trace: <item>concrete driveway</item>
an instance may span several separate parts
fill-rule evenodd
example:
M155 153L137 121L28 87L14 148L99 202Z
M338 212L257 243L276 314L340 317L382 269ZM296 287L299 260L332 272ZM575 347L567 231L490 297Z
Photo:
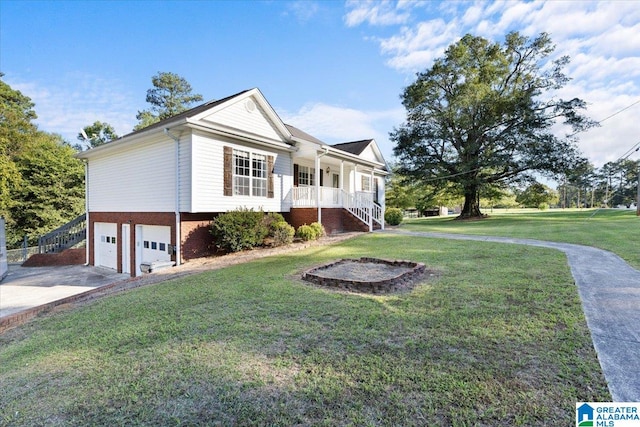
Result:
M129 279L129 274L121 274L109 269L82 265L47 267L22 267L18 265L10 265L7 276L0 283L0 318L51 302L116 282Z

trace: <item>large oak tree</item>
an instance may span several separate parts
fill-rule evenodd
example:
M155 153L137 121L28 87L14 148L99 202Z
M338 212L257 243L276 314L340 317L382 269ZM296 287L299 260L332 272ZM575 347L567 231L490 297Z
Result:
M390 134L396 144L394 151L399 161L401 173L432 186L441 187L451 184L465 199L461 218L482 217L479 205L481 191L532 178L534 171L552 176L561 173L579 159L580 155L571 136L558 137L551 128L559 120L571 128L571 134L595 124L578 112L587 106L583 100L576 98L567 100L556 97L557 92L570 80L562 71L570 59L565 56L551 61L550 56L555 48L547 34L543 33L532 40L515 32L507 35L504 44L494 43L483 38L467 35L447 49L443 57L437 59L431 68L417 75L416 81L407 87L401 97L407 112L406 122Z

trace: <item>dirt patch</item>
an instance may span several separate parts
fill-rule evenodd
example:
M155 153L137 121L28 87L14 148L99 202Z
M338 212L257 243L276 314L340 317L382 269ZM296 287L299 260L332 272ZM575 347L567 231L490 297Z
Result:
M302 279L318 285L338 289L375 294L396 292L411 289L414 284L422 279L426 271L425 264L402 260L388 260L364 257L359 259L344 259L311 269L303 273Z

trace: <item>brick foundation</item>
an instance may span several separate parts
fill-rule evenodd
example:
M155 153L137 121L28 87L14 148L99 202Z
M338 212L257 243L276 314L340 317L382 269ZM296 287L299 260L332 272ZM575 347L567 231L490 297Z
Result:
M322 208L321 217L323 225L327 234L334 234L344 232L369 232L368 226L354 216L345 209L339 208ZM296 229L303 224L310 224L318 220L317 208L292 208L288 219L291 225Z
M186 261L192 259L210 255L215 252L214 240L210 232L210 226L213 220L218 214L209 213L203 214L197 214L181 213L181 241L182 260Z
M35 254L28 258L22 265L22 267L35 267L54 266L77 265L81 265L86 263L86 252L85 248L80 248L76 249L68 249L58 253Z
M175 236L175 214L171 212L90 212L88 226L92 237L96 222L117 223L117 241L122 243L122 224L130 224L129 251L131 255L130 270L134 277L136 269L135 260L136 225L152 225L169 226L171 230L171 245L176 245ZM214 254L216 250L212 236L209 231L212 220L221 213L181 213L180 235L181 243L181 262ZM347 210L340 208L322 208L322 222L328 235L333 234L352 231L365 232L369 231L368 226L350 214ZM300 225L313 223L317 221L317 208L296 208L283 215L288 222L297 229ZM89 265L95 265L95 248L93 242L89 243ZM117 262L118 272L122 272L122 250L118 244L117 253ZM174 254L172 260L177 261Z

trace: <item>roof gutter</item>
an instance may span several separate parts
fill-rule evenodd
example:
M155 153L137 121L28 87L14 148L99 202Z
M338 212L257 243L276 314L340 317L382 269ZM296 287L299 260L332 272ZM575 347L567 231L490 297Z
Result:
M174 129L184 124L185 123L184 119L175 122L169 125L164 128L154 127L152 129L136 131L135 132L94 148L89 149L76 154L75 157L81 159L88 159L95 154L97 154L110 151L120 146L129 144L137 140L145 138L150 135L157 134L165 129L173 128Z
M276 147L284 151L294 152L299 151L297 147L284 143L276 141L267 141L243 135L239 135L233 132L211 127L201 125L187 121L186 125L190 128L216 134L222 136L229 137L262 146L272 148Z
M342 159L354 162L355 163L372 168L374 170L378 173L384 175L389 175L390 173L382 168L386 166L384 163L377 162L363 159L358 156L348 152L328 146L330 154Z

